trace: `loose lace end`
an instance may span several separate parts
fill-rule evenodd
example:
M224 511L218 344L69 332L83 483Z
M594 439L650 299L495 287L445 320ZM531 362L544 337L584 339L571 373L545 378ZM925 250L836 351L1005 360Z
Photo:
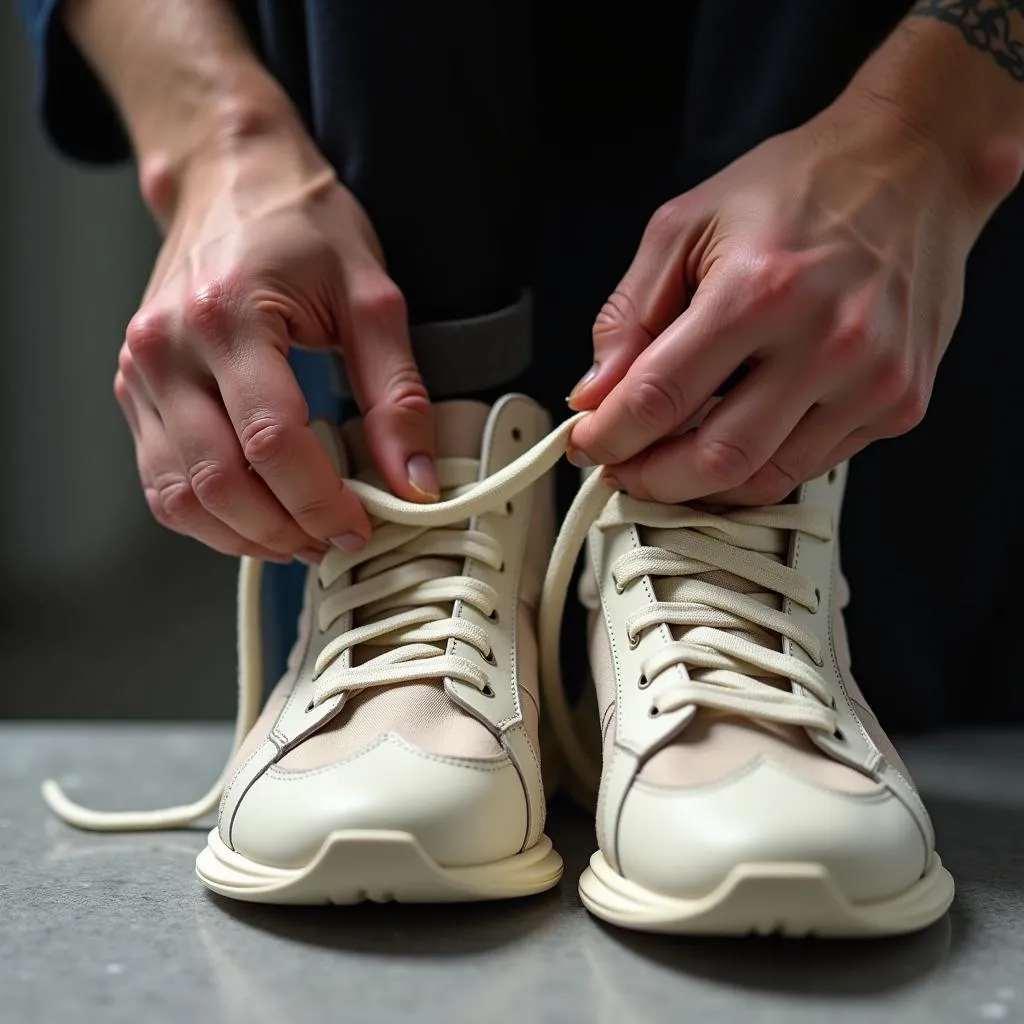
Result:
M191 804L151 811L99 811L85 807L71 800L55 780L46 780L41 788L43 798L53 813L67 823L83 830L98 832L116 832L162 830L186 827L217 809L223 788L220 782L199 800Z

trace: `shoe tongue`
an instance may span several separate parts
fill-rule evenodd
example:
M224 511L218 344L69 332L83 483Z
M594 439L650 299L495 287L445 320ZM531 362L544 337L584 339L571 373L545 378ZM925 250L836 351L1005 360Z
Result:
M479 458L485 429L491 409L481 402L470 400L452 400L434 404L435 420L436 454L438 458ZM373 473L375 468L366 443L363 418L356 418L346 422L342 428L353 474Z

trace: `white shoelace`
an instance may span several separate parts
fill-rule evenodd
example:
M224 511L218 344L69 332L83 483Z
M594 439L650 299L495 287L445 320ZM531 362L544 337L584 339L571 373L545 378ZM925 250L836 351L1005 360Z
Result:
M480 667L467 659L444 653L448 639L462 640L488 658L492 651L487 630L452 615L453 603L470 604L487 617L493 612L497 595L491 586L465 575L451 575L452 560L474 559L498 571L504 559L499 543L471 526L475 516L507 513L508 503L552 468L564 452L576 416L562 424L508 466L477 483L477 460L438 459L440 485L455 496L427 506L406 501L361 481L346 481L378 524L368 545L357 553L328 552L318 569L320 584L329 592L348 571L359 568L361 580L327 595L318 608L320 629L326 630L348 611L359 609L363 622L324 645L315 663L315 704L339 693L426 679L453 678L485 690L488 680ZM239 692L232 749L220 778L202 798L191 804L152 811L95 811L70 800L54 780L43 783L43 797L56 816L80 828L96 831L128 831L181 828L215 811L227 781L236 752L258 717L262 692L262 652L259 616L261 564L244 558L239 580ZM386 646L386 652L347 668L338 663L343 653L356 647Z
M597 794L602 768L585 746L566 700L559 659L561 623L573 569L590 528L607 529L634 524L653 529L660 543L642 546L617 559L612 568L613 583L620 591L644 576L660 577L669 584L669 599L656 601L626 619L628 641L635 644L642 633L663 625L688 627L682 639L663 644L642 662L644 689L673 666L685 666L688 678L666 690L651 705L652 716L693 705L761 720L833 732L837 721L826 682L817 670L797 657L774 649L777 637L787 637L821 667L822 653L818 637L781 611L748 594L692 577L720 570L750 582L762 594L784 596L814 611L821 599L808 577L771 557L795 530L828 541L834 532L832 518L826 510L805 505L738 508L720 514L638 500L607 488L599 468L585 480L559 532L545 580L540 609L540 674L543 691L542 705L569 766L584 794ZM798 683L803 693L769 684L765 678ZM764 639L768 646L736 634L736 630Z
M643 502L609 491L597 470L583 483L559 534L544 582L539 628L541 677L545 712L572 771L583 785L596 793L601 768L581 743L562 685L559 660L560 623L574 566L591 525L604 529L631 523L658 529L662 544L635 549L612 566L616 586L623 588L645 575L672 577L671 599L650 605L626 623L630 639L662 624L690 627L682 640L666 644L644 661L647 682L673 666L686 665L690 679L662 694L654 714L693 704L765 720L832 731L836 720L824 679L803 661L730 632L786 636L819 665L822 651L815 636L786 615L751 596L687 577L720 569L814 609L819 598L807 577L771 558L780 531L798 530L827 540L832 534L831 517L821 509L792 505L737 510L722 514ZM506 514L507 503L550 470L564 452L576 415L498 473L476 482L476 460L439 459L442 489L455 496L431 505L412 504L358 480L347 482L379 524L366 548L353 554L330 551L319 567L320 585L329 592L318 608L320 629L325 631L344 614L359 608L363 621L326 644L316 659L314 705L340 693L421 680L453 678L485 690L487 677L472 661L445 653L448 640L459 639L488 658L492 654L487 630L451 614L455 602L473 605L485 618L494 612L496 594L491 586L465 575L450 575L451 559L472 558L498 571L504 558L499 545L470 522L481 514ZM43 783L43 796L55 815L80 828L101 832L180 828L216 810L236 752L258 717L262 690L259 608L260 563L243 559L239 588L239 694L232 749L220 778L201 800L162 810L126 812L92 810L70 800L54 780ZM347 650L376 646L387 648L383 653L344 668L338 661ZM804 692L797 694L762 681L767 677L795 680ZM345 588L334 588L344 574L358 567L361 579Z

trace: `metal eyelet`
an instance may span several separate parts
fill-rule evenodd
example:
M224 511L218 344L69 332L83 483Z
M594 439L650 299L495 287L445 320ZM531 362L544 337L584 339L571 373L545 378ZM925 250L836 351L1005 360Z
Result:
M512 439L517 442L521 440L521 432L518 427L513 427L511 433Z
M618 582L620 581L613 579L613 584L616 594L623 595L625 587Z
M507 501L505 506L506 514L510 515L514 512L514 507L512 501Z
M652 705L649 709L648 713L648 717L655 718L659 716L661 712L657 706Z
M493 648L489 653L484 659L487 664L493 667L497 667L497 662L494 653Z
M842 730L837 727L833 734L833 738L841 742L845 742L845 736Z
M499 622L499 612L495 607L491 612L486 618L490 621L495 623Z
M491 698L495 697L495 692L492 687L488 683L480 692L486 697Z
M642 690L648 688L650 685L650 680L642 673L638 681L638 688Z
M315 707L315 701L310 700L308 704L305 709L306 714L312 713Z
M640 640L638 636L627 636L628 646L630 650L635 650L639 647Z

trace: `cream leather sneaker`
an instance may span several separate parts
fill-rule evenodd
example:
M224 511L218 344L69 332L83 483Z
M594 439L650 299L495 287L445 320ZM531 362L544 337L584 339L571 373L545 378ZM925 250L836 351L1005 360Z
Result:
M557 541L542 603L542 670L547 708L578 782L597 789L597 851L580 880L580 895L590 911L609 922L640 930L692 933L863 936L908 932L928 925L944 914L953 897L953 880L935 852L932 824L909 775L853 680L842 612L849 595L839 564L837 529L846 473L843 467L801 486L788 504L726 511L643 502L610 491L597 471L586 480ZM580 595L591 610L590 656L599 706L601 767L589 752L566 706L558 675L558 632L571 569L585 537L590 558Z
M475 402L451 402L437 406L438 468L443 500L432 506L405 502L378 488L356 424L348 424L337 452L343 476L346 456L356 472L352 485L375 521L370 545L354 555L332 550L308 576L299 634L287 669L254 725L260 682L259 563L243 561L239 607L240 694L235 756L211 794L192 806L144 813L98 813L71 803L52 782L44 786L45 797L57 814L79 827L109 830L175 827L219 808L219 820L195 866L203 884L222 895L258 902L454 901L515 897L543 891L558 882L563 864L544 833L545 803L539 758L536 611L554 532L552 483L546 473L565 449L565 427L545 438L550 418L534 401L512 394L489 409Z

